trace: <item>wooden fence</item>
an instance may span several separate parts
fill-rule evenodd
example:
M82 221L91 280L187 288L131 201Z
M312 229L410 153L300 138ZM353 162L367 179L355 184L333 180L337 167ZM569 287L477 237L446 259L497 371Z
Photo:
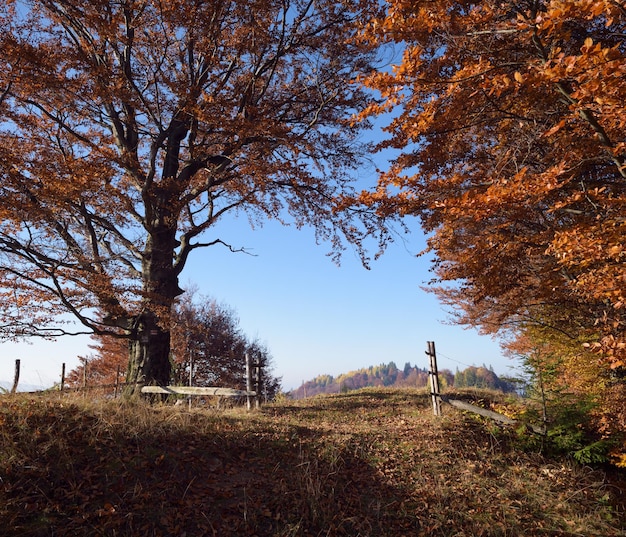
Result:
M442 403L446 403L458 409L478 414L503 424L508 425L517 425L517 421L504 415L498 413L463 401L457 400L441 394L439 386L437 361L434 341L428 341L426 354L429 356L430 364L429 374L430 378L431 396L433 408L433 414L439 417L442 413ZM546 433L545 427L538 427L530 424L526 426L536 434L545 435Z
M202 396L235 397L246 397L246 401L248 410L252 409L252 400L254 399L256 409L261 407L262 381L262 364L260 361L254 362L247 352L245 356L246 364L246 390L241 390L219 387L170 386L146 386L142 387L141 392L145 394L166 394L173 395ZM191 405L191 398L188 403Z
M262 387L263 377L263 364L260 360L254 361L247 352L245 356L246 368L246 390L241 390L223 387L208 387L192 386L192 378L191 371L189 386L142 386L141 393L147 394L161 394L194 396L241 397L246 397L247 408L251 409L254 403L255 408L260 408L263 391ZM87 364L83 363L83 380L81 386L71 387L66 387L66 364L63 362L58 391L84 391L113 390L113 397L118 397L126 383L121 381L121 372L118 366L115 384L95 384L89 385L87 381ZM19 383L21 360L16 358L14 378L10 393L16 393Z

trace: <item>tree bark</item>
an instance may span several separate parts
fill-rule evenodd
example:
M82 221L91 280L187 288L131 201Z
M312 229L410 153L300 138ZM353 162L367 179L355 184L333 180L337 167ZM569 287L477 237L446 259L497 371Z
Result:
M126 393L130 395L138 394L144 385L155 385L165 386L169 384L171 371L170 352L170 331L161 325L156 315L150 312L144 312L135 319L131 330L129 342L129 361L127 375L127 388Z
M151 218L148 222L148 239L144 250L142 271L144 282L145 309L131 320L129 327L129 362L127 374L128 392L136 395L144 385L156 385L165 386L169 384L171 373L170 346L170 316L175 299L183 292L178 285L178 274L174 265L175 250L179 243L176 239L176 229L177 215L172 210L172 196L157 190L158 195L152 199Z

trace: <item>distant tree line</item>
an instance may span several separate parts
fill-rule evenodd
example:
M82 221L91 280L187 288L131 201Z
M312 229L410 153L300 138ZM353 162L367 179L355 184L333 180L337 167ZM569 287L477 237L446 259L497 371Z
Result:
M407 362L401 370L398 366L392 361L387 364L382 364L349 372L335 377L325 374L303 383L300 387L291 392L291 396L297 399L323 394L346 392L366 387L386 386L391 387L414 387L419 388L428 386L428 369L414 366ZM491 368L471 366L462 371L457 370L455 374L447 369L439 370L440 387L474 387L499 390L505 392L514 392L516 387L512 382L498 377Z
M499 390L505 392L512 392L517 391L517 383L507 378L498 377L492 369L483 365L482 367L471 366L462 371L457 370L454 376L454 386L458 388L465 387L472 387Z

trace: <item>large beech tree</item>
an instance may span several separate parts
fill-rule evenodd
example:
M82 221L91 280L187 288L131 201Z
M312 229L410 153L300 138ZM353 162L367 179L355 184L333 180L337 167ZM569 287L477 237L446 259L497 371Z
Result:
M371 47L349 41L369 3L356 0L5 0L0 8L0 312L2 332L8 336L53 336L80 332L100 334L122 330L130 345L128 380L137 384L167 382L170 376L170 341L169 316L174 299L181 294L178 278L193 250L222 242L215 225L226 212L247 212L252 219L273 218L315 227L321 240L331 242L337 253L347 241L362 252L362 237L375 231L379 222L364 213L343 210L334 200L350 190L351 173L364 149L358 138L360 128L346 122L347 116L367 105L368 96L350 81L369 67ZM81 328L60 324L67 321L69 312Z
M615 0L439 0L419 1L388 0L386 13L371 20L361 37L369 42L402 44L403 55L393 68L367 76L363 82L383 95L362 114L362 118L394 111L385 145L401 151L390 170L382 174L377 190L361 194L360 202L377 208L381 213L418 214L429 236L429 249L434 255L435 289L445 301L460 309L459 320L492 332L504 328L547 327L570 340L581 352L583 343L600 351L613 369L626 364L626 240L626 7Z

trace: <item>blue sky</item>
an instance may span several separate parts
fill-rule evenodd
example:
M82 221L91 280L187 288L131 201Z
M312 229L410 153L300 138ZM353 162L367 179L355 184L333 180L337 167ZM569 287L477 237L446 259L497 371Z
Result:
M396 241L381 258L372 262L370 271L364 268L354 252L346 252L339 267L326 256L326 245L316 245L312 230L285 228L274 221L250 232L245 222L234 222L233 236L239 237L257 255L233 254L224 250L209 249L201 253L190 266L188 277L201 285L201 291L236 309L245 333L266 343L274 357L275 373L282 377L285 389L295 388L302 382L321 374L337 375L352 370L393 360L400 368L407 362L427 368L426 341L435 340L440 368L462 369L468 365L492 365L497 373L510 374L511 359L503 357L498 343L473 331L444 323L450 317L433 295L419 288L431 278L428 258L415 255L424 248L424 236L415 222L415 230L402 241Z
M510 375L511 360L502 356L498 343L471 330L445 324L448 315L434 297L419 288L430 279L428 258L415 256L424 246L424 236L416 222L412 223L412 233L393 244L381 258L371 263L371 270L366 270L354 252L347 250L339 267L326 256L328 245L316 245L313 230L289 228L272 221L253 231L244 217L226 220L221 227L220 237L236 246L245 246L253 255L231 252L219 246L195 252L182 279L183 287L198 286L199 293L209 296L235 309L246 336L265 342L273 357L274 374L283 377L283 389L289 390L320 374L337 375L351 370L394 361L400 368L407 362L427 368L426 341L435 340L440 368L462 369L468 365L492 365L497 373ZM66 362L68 370L78 365L77 355L89 355L89 338L62 338L55 342L0 345L0 380L12 380L15 358L21 358L21 382L48 386L59 380L62 362Z

